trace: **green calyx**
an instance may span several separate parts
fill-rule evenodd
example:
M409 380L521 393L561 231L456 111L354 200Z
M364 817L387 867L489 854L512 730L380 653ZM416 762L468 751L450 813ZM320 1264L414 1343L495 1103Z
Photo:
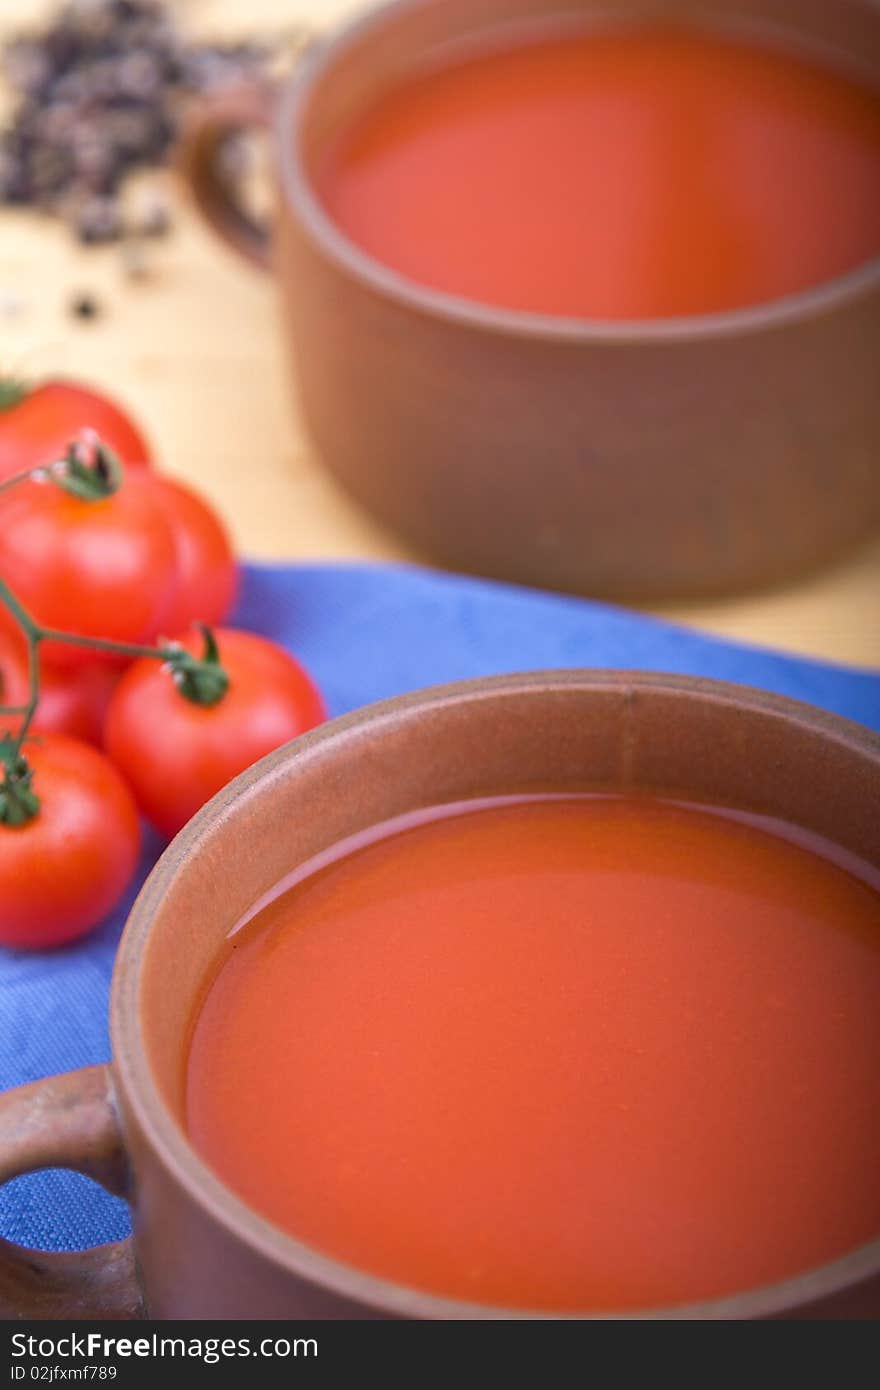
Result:
M3 779L0 783L0 824L12 827L20 827L32 820L39 812L40 802L32 788L33 772L11 736L5 735L0 741L0 767L3 771Z
M182 695L193 703L207 707L216 705L225 695L229 686L229 676L220 663L219 651L214 634L206 625L198 624L204 640L204 652L200 659L182 648L173 648L168 650L167 659L175 684Z
M113 495L121 485L123 478L122 465L114 452L98 438L88 445L78 441L71 443L63 460L49 471L49 477L55 485L80 500L89 502L103 500Z
M29 387L22 381L13 377L6 378L0 377L0 413L11 409L25 399L29 392Z

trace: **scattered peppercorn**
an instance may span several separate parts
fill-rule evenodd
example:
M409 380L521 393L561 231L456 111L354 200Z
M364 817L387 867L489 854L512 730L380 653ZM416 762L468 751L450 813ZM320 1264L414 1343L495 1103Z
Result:
M100 316L101 308L100 303L95 296L87 292L83 292L75 295L71 302L70 308L73 316L83 320L93 320Z
M166 162L187 99L216 86L248 80L268 80L271 71L302 42L302 33L266 43L203 44L184 38L175 26L170 6L159 0L67 0L47 28L9 40L2 53L6 78L19 99L0 138L0 203L34 207L63 218L83 243L111 242L129 235L160 236L171 223L167 207L157 206L132 223L119 194L130 173Z

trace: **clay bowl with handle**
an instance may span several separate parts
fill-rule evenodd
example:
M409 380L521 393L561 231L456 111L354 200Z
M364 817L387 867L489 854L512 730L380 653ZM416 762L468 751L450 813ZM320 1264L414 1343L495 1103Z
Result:
M626 599L702 595L776 583L819 565L871 534L880 523L880 258L802 293L735 311L661 320L607 322L507 311L422 287L368 256L334 224L315 193L312 172L335 135L399 78L458 46L501 41L507 28L535 23L658 19L658 6L643 0L396 0L316 42L278 93L250 90L218 95L194 110L180 158L200 209L229 244L274 275L280 297L294 392L319 458L350 494L422 552L445 567L546 587ZM720 25L807 50L880 85L880 6L873 0L668 0L660 18ZM223 174L217 150L228 136L255 125L268 129L278 190L270 230L246 216Z
M880 870L880 736L801 703L742 687L687 677L564 670L481 679L400 697L327 724L261 761L222 792L172 842L142 888L122 937L111 992L111 1063L40 1081L0 1097L0 1182L39 1168L62 1166L84 1172L130 1202L134 1239L81 1253L43 1254L0 1243L0 1317L209 1319L370 1317L432 1319L545 1317L526 1308L494 1308L440 1297L389 1282L330 1258L276 1227L237 1197L195 1153L182 1122L182 1093L191 1018L226 935L249 909L293 869L360 831L425 806L517 792L598 790L655 791L783 819L824 836ZM880 1317L880 1238L828 1264L779 1283L698 1304L638 1310L631 1317L694 1319ZM585 1308L579 1317L602 1317L601 1310Z

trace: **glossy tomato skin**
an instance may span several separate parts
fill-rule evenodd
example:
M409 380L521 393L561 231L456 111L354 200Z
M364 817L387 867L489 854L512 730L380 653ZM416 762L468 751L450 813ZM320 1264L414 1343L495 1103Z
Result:
M231 541L223 522L205 499L179 481L153 473L150 479L151 488L163 507L172 529L176 552L176 580L174 592L162 620L162 632L178 633L186 631L195 620L213 627L219 625L227 618L234 604L238 587L238 569Z
M0 497L0 574L32 617L44 626L94 637L138 644L153 642L173 597L176 571L176 546L164 509L151 490L149 475L128 471L116 493L100 501L82 501L49 482L27 482ZM95 652L58 643L46 643L43 650L46 661L71 667L95 659Z
M152 461L150 447L139 429L121 408L105 396L75 382L55 380L33 388L22 400L0 412L0 481L18 473L56 461L64 456L70 443L84 427L94 429L124 464L138 468L148 467Z
M34 733L59 733L80 739L100 748L102 744L104 718L112 691L119 678L119 670L108 664L93 662L69 669L60 669L41 661L39 703L31 728ZM23 706L28 702L30 689L27 652L24 642L16 635L0 631L0 705ZM0 732L17 733L22 718L0 715Z
M31 949L55 946L70 941L92 929L112 910L129 884L139 859L140 829L135 801L120 775L104 755L80 741L57 734L26 743L25 752L34 774L32 787L42 802L37 816L18 828L0 824L0 945Z
M280 646L255 634L233 629L220 629L215 633L222 665L229 675L229 689L218 703L207 708L190 702L176 687L167 668L147 659L136 661L122 677L111 698L105 723L105 749L131 786L142 811L165 836L172 836L226 783L264 755L326 719L322 697L305 669ZM181 641L192 653L202 654L201 634L191 634Z

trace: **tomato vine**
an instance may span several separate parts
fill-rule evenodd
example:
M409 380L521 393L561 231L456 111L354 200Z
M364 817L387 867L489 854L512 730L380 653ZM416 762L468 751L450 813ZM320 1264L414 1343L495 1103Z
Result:
M39 814L39 798L32 788L33 773L23 750L40 699L40 647L43 642L61 643L132 658L153 658L165 664L182 696L197 705L212 706L224 698L230 681L222 665L214 633L205 624L199 624L205 646L200 657L189 652L178 642L154 646L113 641L43 626L28 612L6 581L0 575L0 603L8 611L24 639L28 654L29 694L26 704L0 706L0 716L22 717L17 734L0 737L0 824L20 826ZM85 503L102 501L116 493L124 477L121 462L93 431L83 431L61 460L21 472L0 482L0 494L30 481L58 487Z

